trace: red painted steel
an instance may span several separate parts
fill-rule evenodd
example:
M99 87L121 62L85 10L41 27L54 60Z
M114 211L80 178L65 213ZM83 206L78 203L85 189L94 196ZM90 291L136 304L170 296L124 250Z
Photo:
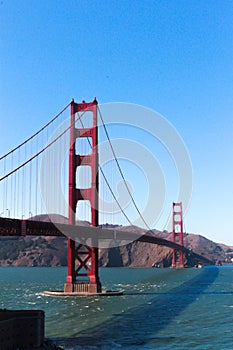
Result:
M90 202L91 212L91 222L92 226L98 226L98 154L97 150L98 140L97 113L97 101L95 98L92 102L75 103L72 99L70 114L70 142L69 165L69 210L68 223L71 225L76 225L75 218L76 209L78 201L83 200L87 200ZM88 278L88 283L94 287L90 290L101 292L101 286L98 271L98 249L93 239L91 241L91 247L86 245L86 239L81 240L81 244L76 244L70 237L68 240L68 271L65 288L69 290L75 290L75 284L80 283L83 278L84 277ZM78 166L90 165L91 171L91 187L86 189L81 189L76 187L76 171ZM77 137L89 138L91 146L92 152L87 156L76 154L75 149L75 145ZM79 112L84 113L88 111L92 113L92 126L88 128L76 128L75 123L75 114ZM66 285L71 284L70 287Z
M174 203L173 201L172 210L172 241L175 243L178 237L178 244L183 247L183 219L182 206L182 202ZM177 252L179 256L179 267L184 267L183 254L183 253L180 249L178 253L175 249L173 249L172 254L172 267L177 267Z

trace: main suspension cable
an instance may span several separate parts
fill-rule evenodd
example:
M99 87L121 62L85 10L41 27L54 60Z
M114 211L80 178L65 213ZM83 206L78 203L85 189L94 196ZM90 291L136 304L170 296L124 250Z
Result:
M104 173L102 168L99 163L98 166L98 167L108 187L111 193L111 194L116 202L123 215L124 215L126 219L129 223L129 224L133 226L133 225L126 213L124 211L115 195L107 179L107 178ZM81 116L80 119L79 117L80 121L80 122L83 128L84 128L84 125L81 119ZM92 145L88 137L87 139L89 144L92 149Z
M103 117L99 108L98 106L98 109L101 121L106 135L111 149L113 155L119 171L125 185L127 191L130 196L131 199L133 204L141 219L147 228L147 229L151 231L151 229L145 220L140 211L131 193L128 185L124 176L123 172L121 168L115 152L109 136L106 126L104 122Z
M53 118L45 125L38 131L19 145L5 154L6 155L1 156L0 159L1 160L5 158L9 155L14 152L21 147L27 143L44 130L58 118L70 105L70 101L69 104L68 104Z
M62 137L73 125L74 124L70 125L59 135L47 145L31 157L26 161L24 162L16 168L8 173L2 177L0 178L0 182L8 177L19 170L20 169L26 165L37 157L50 147ZM80 119L85 112L85 111L73 122L75 123Z

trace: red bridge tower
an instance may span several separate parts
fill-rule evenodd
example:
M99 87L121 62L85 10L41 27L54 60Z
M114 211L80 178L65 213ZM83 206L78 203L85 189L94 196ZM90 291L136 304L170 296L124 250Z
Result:
M89 200L91 209L91 224L98 227L98 154L97 150L98 140L97 117L97 102L95 98L91 103L76 103L72 99L70 114L70 138L69 161L69 197L68 195L69 204L68 223L71 225L76 225L76 221L75 214L78 201L83 200ZM98 273L98 251L97 244L92 240L88 245L85 239L79 239L79 244L68 237L68 272L64 288L64 292L73 293L71 292L84 293L94 293L101 292L101 285ZM78 166L90 166L91 170L91 187L86 189L76 188L76 171ZM93 120L92 126L87 128L76 128L75 123L75 114L79 112L83 113L87 111L92 113ZM76 138L81 137L89 138L92 150L91 154L85 155L76 154Z
M182 206L182 202L176 203L173 202L172 209L172 241L177 243L181 245L182 247L183 245L183 221ZM184 252L180 251L179 252L174 249L173 248L172 257L172 267L177 267L184 268L183 253ZM178 255L179 257L179 262L177 265ZM178 242L177 242L177 238L178 238Z

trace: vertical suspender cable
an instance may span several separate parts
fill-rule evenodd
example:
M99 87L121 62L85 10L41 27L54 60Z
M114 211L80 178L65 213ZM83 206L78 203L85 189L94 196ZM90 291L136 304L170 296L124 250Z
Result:
M13 199L13 181L14 175L12 175L10 179L10 205L12 213L13 216L13 202L14 204ZM13 169L13 153L11 153L11 169Z
M26 190L25 187L25 174L26 170L24 166L22 169L22 186L21 184L22 188L21 187L22 195L22 204L21 202L22 214L21 212L22 219L24 218L25 214L25 198L24 194ZM24 159L27 159L26 152L26 146L24 146Z
M16 179L17 175L15 172L13 175L12 173L13 181L13 191L12 189L13 193L12 191L13 195L13 216L15 219L16 205ZM14 160L13 162L12 160L12 170L13 168ZM12 157L13 159L14 154L12 151Z
M58 139L59 144L58 145L58 151L57 158L58 164L61 164L61 161L60 160L62 156L62 151L61 147L62 139L61 137L59 141ZM59 200L58 207L58 212L60 216L62 212L61 205L61 191L59 191L58 202ZM60 180L61 178L61 173L62 169L57 169L56 167L56 170L60 172L59 175ZM61 183L59 183L59 186L61 186Z
M3 216L5 215L5 211L6 207L5 208L5 203L6 197L5 199L6 193L5 194L6 190L6 183L4 180L3 189L3 214L4 212ZM4 176L6 172L6 157L4 160Z
M151 230L147 223L143 217L131 193L128 185L126 181L123 173L118 160L116 156L116 154L109 137L108 132L103 119L102 115L99 109L100 118L106 134L111 150L118 168L120 174L124 182L125 186L126 189L130 197L135 208L144 224L147 228L150 232Z
M43 214L43 203L42 196L39 190L40 196L40 213ZM44 136L44 132L42 133L41 134L42 139L41 146L43 148L45 144L43 134ZM42 158L41 156L40 158ZM40 181L39 182L40 184Z
M33 198L31 198L32 194L32 170L33 162L30 162L29 177L29 217L33 216L32 215L31 199ZM30 157L31 157L33 152L32 149L32 140L31 143L31 148Z
M16 172L18 173L17 176L18 174L17 179L17 215L19 218L19 213L20 201L19 197L20 195L20 171ZM18 154L18 164L20 164L20 149L19 147Z
M36 157L36 167L35 182L35 215L37 215L37 206L38 208L37 204L38 196L37 190L38 186L38 157ZM36 140L36 153L38 153L38 137Z

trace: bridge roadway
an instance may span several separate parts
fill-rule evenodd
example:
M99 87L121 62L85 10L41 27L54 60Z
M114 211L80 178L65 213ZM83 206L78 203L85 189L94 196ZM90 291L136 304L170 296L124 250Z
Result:
M89 241L96 246L98 245L98 241L102 240L107 241L121 241L122 246L122 241L126 244L135 240L139 241L168 247L184 253L196 259L205 264L212 264L214 262L178 244L156 236L152 232L148 232L143 235L118 229L108 229L99 227L85 226L73 226L66 224L38 221L4 218L0 218L0 237L3 236L60 236L62 237L66 236L76 241L88 244L88 239L93 241Z

